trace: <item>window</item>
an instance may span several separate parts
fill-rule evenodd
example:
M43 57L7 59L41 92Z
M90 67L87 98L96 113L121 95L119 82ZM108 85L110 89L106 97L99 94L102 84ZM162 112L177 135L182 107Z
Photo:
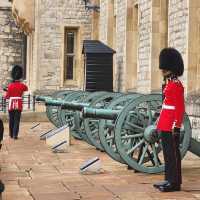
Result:
M75 29L70 29L66 28L65 31L65 38L64 55L64 80L73 80L74 78L75 69L76 53L76 46L77 30Z

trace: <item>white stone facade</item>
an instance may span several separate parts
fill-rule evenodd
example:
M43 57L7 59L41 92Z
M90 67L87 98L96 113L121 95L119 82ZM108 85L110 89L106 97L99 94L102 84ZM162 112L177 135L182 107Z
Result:
M116 3L116 45L116 62L115 60L116 66L115 64L116 70L115 68L116 73L115 82L116 80L115 86L116 91L124 91L125 87L125 62L126 54L125 56L126 44L126 6L127 8L126 0L117 0Z
M137 3L138 11L138 25L137 29L138 33L137 46L137 75L132 74L133 79L136 79L135 82L137 89L131 88L135 91L143 93L147 93L160 90L161 78L158 68L158 57L161 49L168 46L173 47L179 50L184 58L185 70L184 76L181 78L185 86L185 90L187 95L200 89L198 86L199 69L198 50L193 48L194 43L199 41L198 30L199 21L199 1L191 0L136 0L138 1L130 0L114 0L116 17L116 41L115 48L116 52L115 61L115 78L114 87L116 91L128 91L132 89L125 84L131 77L128 73L130 72L129 68L131 68L130 62L127 62L128 50L130 46L128 46L127 33L132 25L126 23L131 14L127 12L130 8L131 3L133 8ZM109 44L108 37L109 31L108 24L109 16L108 12L109 4L114 2L110 0L101 0L100 24L99 37L105 43ZM189 30L194 29L194 32Z
M80 41L78 45L78 53L81 58L82 43L84 39L91 39L91 29L92 31L91 22L92 18L90 12L85 11L84 2L81 0L60 0L56 1L52 0L37 0L35 9L36 21L34 34L29 38L29 49L33 48L29 53L29 61L28 78L27 80L29 84L32 91L41 90L57 90L63 88L68 88L81 89L83 77L83 75L81 67L84 68L80 60L77 72L75 81L65 85L62 80L63 70L63 61L64 31L65 27L74 27L78 29Z
M199 91L200 86L200 72L199 68L200 64L199 48L200 44L199 28L200 22L199 12L200 6L200 1L194 0L94 0L90 2L100 4L100 10L99 17L92 12L85 9L83 0L35 0L35 29L33 35L28 37L27 64L27 82L32 92L39 90L56 90L68 88L75 89L82 89L84 83L83 58L81 54L83 40L96 38L100 40L115 50L113 73L114 79L113 85L115 91L136 91L142 93L148 93L154 91L160 91L160 87L162 79L158 67L158 57L161 49L168 46L177 48L181 53L184 59L185 67L185 72L182 78L186 90L186 94ZM76 27L79 31L78 57L75 80L67 83L63 82L63 60L64 30L65 27Z
M139 16L139 27L138 52L138 71L137 90L143 93L148 92L150 92L151 88L149 87L151 86L150 81L151 76L150 72L151 44L152 23L151 14L152 8L151 4L152 2L148 0L141 0L143 1L139 1L139 6L138 4L140 16L139 14L138 18Z
M186 67L185 70L183 80L184 78L185 87L187 84L187 72L188 74L187 65L187 54L188 42L187 42L189 38L188 37L189 14L189 5L187 0L172 0L170 1L169 2L169 17L168 32L169 30L168 37L168 45L174 47L176 47L181 53L184 58L184 62Z

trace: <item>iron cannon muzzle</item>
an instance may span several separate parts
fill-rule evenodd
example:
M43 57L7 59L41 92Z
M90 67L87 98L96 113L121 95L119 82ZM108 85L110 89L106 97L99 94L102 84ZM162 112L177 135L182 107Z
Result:
M61 106L66 102L62 100L48 99L45 101L45 105L48 106Z
M96 109L94 108L84 107L82 111L82 116L85 118L92 118L105 119L109 119L113 120L116 119L120 111L119 110L103 109L98 108Z
M46 96L36 96L36 101L41 101L45 102L51 99L52 99L52 97Z
M69 102L63 100L57 99L46 99L45 103L47 107L48 106L60 106L62 110L63 109L70 110L80 111L84 108L83 107L89 106L89 104L85 103Z

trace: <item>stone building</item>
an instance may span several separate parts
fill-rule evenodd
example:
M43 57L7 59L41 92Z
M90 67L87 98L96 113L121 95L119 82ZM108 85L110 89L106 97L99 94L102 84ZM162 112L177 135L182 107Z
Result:
M111 45L116 51L115 70L115 90L126 91L150 92L159 90L161 82L161 77L158 68L158 56L161 49L168 46L177 48L181 53L184 58L185 68L184 78L182 78L186 89L186 94L194 93L199 91L200 84L199 83L199 66L200 62L198 53L200 46L200 36L199 32L200 20L200 1L192 0L109 0L101 0L101 7L99 25L100 23L100 39L106 43Z
M83 0L60 0L56 1L52 0L34 1L28 1L32 3L32 8L27 6L25 11L23 6L26 5L26 1L21 1L14 0L13 4L15 12L18 18L18 23L22 25L26 21L32 23L32 27L33 31L28 35L27 44L27 65L26 80L29 87L32 92L38 92L42 93L48 91L53 91L61 89L75 89L82 88L83 78L83 72L82 45L84 39L91 39L91 35L92 25L91 27L92 19L90 13L85 10L85 4ZM34 16L34 24L27 19L30 14Z
M186 95L195 94L199 92L200 61L198 52L200 47L200 1L194 0L90 0L91 4L100 6L100 12L85 10L85 0L32 0L34 6L33 11L34 20L32 34L28 34L27 45L26 79L31 91L39 91L56 90L68 88L73 89L83 89L84 75L84 59L81 53L84 39L98 39L114 49L116 53L114 57L113 75L114 79L113 83L115 91L135 91L143 93L148 93L154 91L160 91L160 87L162 80L158 67L158 58L160 50L164 47L170 46L178 49L183 56L185 65L185 72L182 78L186 91ZM13 0L14 3L20 0Z
M91 18L90 13L86 12L83 0L70 0L66 1L62 0L57 1L49 0L42 1L36 1L37 3L35 9L35 16L36 21L34 34L30 36L28 44L33 46L32 52L30 48L29 57L33 59L29 59L29 69L28 82L32 90L56 90L64 88L70 88L74 89L81 88L83 80L82 73L83 75L82 45L83 39L91 39Z
M31 92L53 91L64 88L81 89L83 81L83 69L82 48L83 40L92 38L92 17L90 13L85 10L85 2L82 0L61 0L57 1L49 0L40 1L32 0L28 1L20 0L1 0L0 5L0 20L1 24L0 39L1 40L0 47L1 56L0 57L1 73L0 80L1 86L4 81L4 77L8 78L9 76L8 72L11 68L11 64L17 63L23 65L25 69L25 78ZM24 31L27 36L26 37L20 31ZM27 28L27 24L32 26ZM34 16L32 20L30 16ZM28 31L32 32L29 35Z

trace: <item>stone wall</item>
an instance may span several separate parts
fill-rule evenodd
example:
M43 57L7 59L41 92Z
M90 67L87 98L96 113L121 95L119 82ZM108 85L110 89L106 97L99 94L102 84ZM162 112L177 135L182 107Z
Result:
M100 15L100 20L99 24L100 28L100 40L103 42L107 44L108 43L107 39L108 31L108 6L109 0L101 0Z
M150 72L150 68L151 48L151 32L152 28L151 9L152 5L151 7L152 2L148 0L143 0L139 1L139 30L138 59L138 80L137 89L139 92L146 93L150 92L151 88L149 87L151 86L150 79L151 75Z
M161 77L158 68L158 57L161 49L167 46L175 47L180 51L184 59L185 67L185 72L182 78L186 89L187 95L192 89L196 90L200 87L194 87L195 83L197 85L196 77L193 78L192 72L195 76L195 70L199 74L199 70L194 66L188 71L189 68L193 65L199 65L197 52L197 49L194 54L194 49L190 50L194 42L190 41L199 41L199 37L193 38L200 32L194 27L198 27L199 23L198 17L199 3L195 0L168 0L164 1L150 0L140 0L136 1L132 1L133 4L138 3L138 23L137 66L137 75L133 75L134 80L133 89L135 92L134 85L138 85L136 91L144 93L148 93L152 91L160 91ZM131 14L126 12L131 6L127 6L127 2L131 2L128 0L115 0L116 18L116 54L114 64L115 62L115 91L127 91L127 89L131 91L130 84L126 84L128 76L129 80L131 76L126 74L132 70L129 70L131 62L127 62L127 51L129 54L128 56L130 59L131 55L126 49L128 45L125 43L131 40L126 38L131 35L126 33L132 25L127 24L127 18ZM100 39L104 42L108 44L107 36L108 34L108 5L111 0L101 0L100 27ZM192 33L189 33L189 27L193 29ZM195 61L194 61L188 57L194 56ZM135 53L132 57L135 59Z
M84 39L91 39L91 13L85 10L84 1L80 0L56 0L38 0L37 3L35 13L36 11L36 24L35 31L33 37L33 66L29 67L34 69L33 74L29 72L29 82L33 84L31 86L32 90L56 90L62 88L81 88L83 84L83 59L81 59L82 44ZM78 64L76 69L76 78L68 84L64 84L62 79L63 75L63 64L64 60L63 56L64 48L64 27L76 27L78 30L78 47L77 51L78 57Z
M151 33L152 27L151 10L152 6L151 5L151 1L147 0L138 1L138 8L139 12L138 21L138 44L134 44L138 46L138 56L139 57L133 55L134 59L137 57L138 61L137 72L137 81L133 81L137 83L137 91L144 93L150 92L151 88L151 69L150 65L151 61ZM127 63L127 57L126 52L129 51L127 48L129 44L126 43L130 40L127 40L127 31L130 26L127 23L127 16L129 16L127 2L127 0L115 0L116 18L116 49L115 62L114 60L115 65L115 69L114 80L115 80L114 87L116 91L127 91L127 81L126 79L132 77L127 73L132 70L127 70L132 66L126 66L130 63ZM100 26L100 39L104 42L108 44L107 38L108 30L108 1L104 0L101 1Z
M11 2L10 4L9 0L1 0L0 3L0 7L5 8L6 7L10 7L11 6Z
M168 25L168 29L169 33L168 44L170 46L176 47L181 53L185 54L186 52L188 36L187 33L188 27L187 27L189 23L189 18L188 20L189 13L188 0L171 0L169 1L168 18L169 16Z
M152 29L151 38L152 36L151 43L151 62L150 66L151 70L151 88L150 86L151 91L156 92L160 91L161 89L161 85L160 87L163 78L162 77L158 65L159 67L159 56L161 49L162 49L168 46L168 0L159 1L155 0L152 0Z
M189 15L189 5L188 0L171 0L169 1L169 5L168 18L169 18L168 23L168 46L174 47L179 50L182 55L184 59L185 67L184 77L183 78L186 89L187 89L187 75L188 65L187 61L188 61L187 57L188 45L188 35Z
M125 61L125 54L126 36L125 38L126 32L126 0L118 0L112 2L111 0L101 0L101 5L100 3L101 8L100 13L100 37L99 35L100 40L116 50L116 53L114 63L114 84L113 82L115 91L123 91L125 88L124 81ZM111 23L107 21L112 19L109 16L111 10L109 10L110 4L112 3L114 2L114 7L113 14L114 18L116 15L116 27L108 27L110 26L114 26L114 19ZM112 35L109 31L113 31L113 30L117 32L112 34L114 35L112 36L116 35L116 39L114 37L112 43L109 39L108 34Z
M116 81L116 90L119 91L125 91L125 63L126 37L126 20L127 12L126 7L127 9L127 4L126 0L117 0L116 11L116 19L117 17L116 24L116 34L117 32L116 39Z
M188 94L193 94L199 95L200 91L200 53L199 55L200 49L200 1L190 0L189 7L189 16L190 22L188 26L188 43L187 56L188 60L187 65L188 63L187 76L187 90Z
M39 90L56 90L64 88L81 89L83 85L83 59L81 53L83 39L92 39L92 35L97 35L100 40L116 50L114 58L114 87L115 91L137 91L143 93L148 93L152 91L160 91L161 79L160 73L158 69L158 56L161 49L168 45L176 48L180 51L184 58L185 64L185 71L183 80L186 90L186 94L193 90L198 90L200 86L197 87L200 75L198 49L195 45L200 39L198 27L200 23L199 12L200 2L195 0L164 0L160 1L156 0L100 0L100 17L95 20L96 27L99 19L99 34L92 34L92 20L93 13L85 10L84 1L80 0L36 0L35 14L36 18L36 24L34 34L28 38L29 53L28 60L27 80L32 91ZM63 67L64 31L64 27L76 27L79 29L78 56L75 80L65 84L63 80ZM132 15L132 11L136 16L134 18L138 17L138 21L130 20L126 19ZM129 42L134 40L136 48L129 51L131 45ZM114 1L114 14L111 14L111 8ZM137 2L138 5L136 10L132 9ZM131 69L134 63L134 70ZM133 33L133 38L130 37ZM129 24L129 22L135 25ZM6 59L5 57L0 59Z
M15 25L11 15L11 8L9 7L2 7L0 4L0 75L0 85L5 84L10 77L9 73L14 63L22 63L22 36L19 32Z

